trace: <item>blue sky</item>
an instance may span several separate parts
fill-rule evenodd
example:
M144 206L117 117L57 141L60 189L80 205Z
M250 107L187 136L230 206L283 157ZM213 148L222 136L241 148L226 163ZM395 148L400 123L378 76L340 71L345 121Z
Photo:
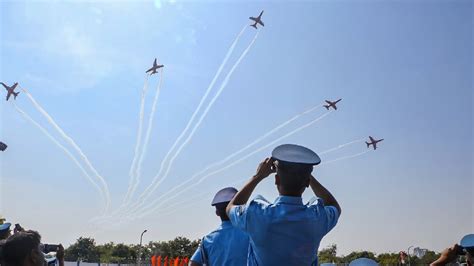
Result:
M208 165L234 152L289 118L327 99L343 98L338 110L314 125L278 143L299 143L319 152L369 135L386 138L377 151L315 168L316 177L338 197L344 211L339 224L323 241L321 247L335 242L343 254L353 250L398 251L413 245L438 250L459 241L463 235L474 232L473 178L472 41L473 6L471 1L387 1L245 2L177 1L104 1L96 3L77 1L1 1L0 80L8 84L17 81L31 93L81 148L108 183L114 209L120 205L127 189L136 136L140 96L145 72L156 56L166 66L151 139L138 192L144 190L158 170L162 159L190 118L234 39L251 17L263 9L265 26L192 139L174 163L169 176L152 197L157 198ZM261 159L271 154L270 147L209 179L179 197L181 204L171 216L162 208L143 218L110 230L96 232L88 221L101 213L102 199L69 158L36 128L22 118L8 102L1 102L1 140L9 144L9 149L1 155L0 213L11 221L41 231L45 242L70 244L80 236L93 236L99 242L117 242L136 243L142 230L149 229L144 241L165 240L181 235L196 239L214 229L219 223L209 204L214 193L222 187L252 175ZM254 36L255 30L247 28L212 92L217 90L225 75ZM64 143L24 95L20 94L16 103ZM366 151L362 142L321 157L322 162ZM296 121L260 144L268 143L325 112L321 109ZM270 177L255 191L271 199L277 195ZM150 110L152 99L159 77L151 76L146 110ZM311 196L308 190L303 197L308 200ZM207 191L208 195L194 199Z

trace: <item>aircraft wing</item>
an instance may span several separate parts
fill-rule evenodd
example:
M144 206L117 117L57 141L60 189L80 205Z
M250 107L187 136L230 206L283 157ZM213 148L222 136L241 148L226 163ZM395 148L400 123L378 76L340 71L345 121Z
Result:
M369 136L370 141L373 142L375 141L373 137Z
M0 82L0 83L8 92L8 86L2 82Z
M259 24L262 24L260 25L264 26L264 24L260 19Z
M256 21L258 20L254 17L249 17L250 20Z
M8 101L11 95L11 93L8 93L6 97L6 101Z
M331 104L331 102L327 100L324 101L328 104Z
M335 105L333 106L335 110L337 110L337 106Z
M147 73L153 70L153 66L152 68L149 69L145 72Z

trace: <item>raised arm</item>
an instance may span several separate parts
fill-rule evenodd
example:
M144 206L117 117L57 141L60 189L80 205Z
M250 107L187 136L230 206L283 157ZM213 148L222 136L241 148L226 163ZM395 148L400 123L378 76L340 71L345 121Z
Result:
M230 215L229 213L233 206L238 205L243 205L247 203L252 193L258 184L260 182L271 174L275 172L273 166L273 161L271 158L267 158L262 162L261 162L258 168L256 173L233 198L228 205L226 209L227 214Z
M332 194L311 175L310 180L310 185L315 195L323 200L325 205L328 206L334 206L338 211L340 216L341 212L341 208L337 201Z

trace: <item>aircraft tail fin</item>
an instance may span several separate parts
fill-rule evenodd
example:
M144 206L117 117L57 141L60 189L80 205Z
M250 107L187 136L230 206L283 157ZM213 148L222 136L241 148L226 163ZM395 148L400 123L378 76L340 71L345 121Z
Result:
M366 142L365 142L367 146L368 149L370 145L370 143Z
M328 111L329 109L330 106L328 105L323 105Z
M13 92L14 96L14 99L16 99L16 98L19 94L21 92Z
M253 27L256 29L257 29L257 25L256 27L257 23L249 25Z

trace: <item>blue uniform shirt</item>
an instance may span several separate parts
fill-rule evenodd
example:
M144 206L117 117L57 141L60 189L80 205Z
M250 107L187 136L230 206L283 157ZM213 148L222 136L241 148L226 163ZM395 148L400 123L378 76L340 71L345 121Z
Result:
M248 265L295 265L299 266L314 265L318 265L317 252L321 240L336 224L339 216L339 212L335 207L329 206L325 207L321 199L313 203L303 204L301 197L281 196L272 204L259 195L247 206L245 205L235 206L231 209L229 217L234 226L241 229L249 234L250 238L250 246L248 258Z
M249 238L247 234L239 229L233 227L230 221L223 221L220 227L216 230L205 236L202 243L191 258L191 260L203 265L204 261L203 255L207 257L207 265L214 266L214 265L219 266L227 265L232 266L243 266L247 265L247 258L249 246Z

